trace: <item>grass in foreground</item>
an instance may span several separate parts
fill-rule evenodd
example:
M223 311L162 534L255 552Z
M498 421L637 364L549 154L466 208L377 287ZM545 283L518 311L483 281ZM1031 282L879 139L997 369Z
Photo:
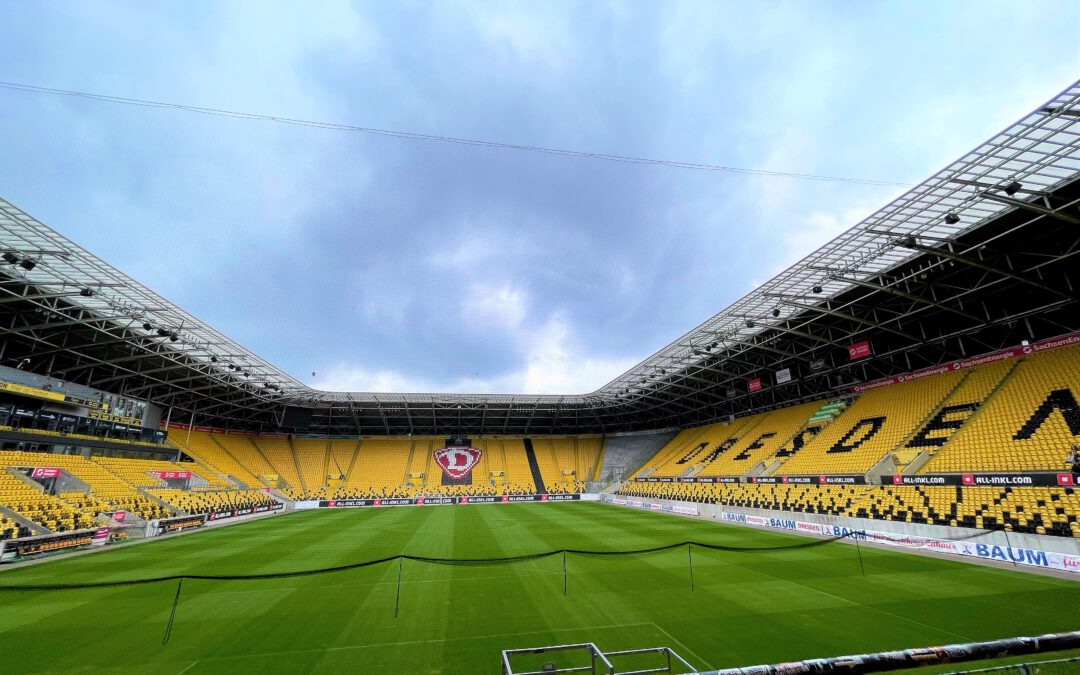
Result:
M498 673L500 649L593 641L606 650L668 645L701 669L1077 629L1080 582L863 547L864 578L854 545L834 543L790 550L725 552L694 549L695 590L690 589L687 549L631 557L568 556L568 595L563 595L562 557L491 566L454 566L404 562L398 619L394 619L397 562L334 573L270 580L185 581L168 645L161 644L177 587L176 582L61 591L0 591L0 653L5 672L183 673L187 675L228 672ZM314 569L400 554L462 558L514 556L561 548L620 550L693 540L730 546L760 547L804 543L804 538L589 503L338 510L297 513L0 573L0 585L119 580L175 574L249 574Z

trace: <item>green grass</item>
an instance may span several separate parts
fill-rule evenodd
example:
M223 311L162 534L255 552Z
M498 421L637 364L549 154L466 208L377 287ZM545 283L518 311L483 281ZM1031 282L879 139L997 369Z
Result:
M4 672L183 673L497 673L500 649L590 641L607 650L668 645L701 669L1078 629L1080 582L864 547L865 578L854 545L833 542L820 546L756 552L693 551L696 588L691 591L686 548L634 557L568 556L568 595L563 595L562 557L491 566L447 566L405 561L398 619L394 619L397 562L339 572L270 580L185 581L169 643L161 645L177 585L173 582L79 590L0 592L0 667ZM804 543L804 538L591 503L488 505L304 512L0 572L0 585L105 581L175 574L249 574L311 569L406 554L462 558L512 556L563 548L617 550L694 540L731 546L760 547Z

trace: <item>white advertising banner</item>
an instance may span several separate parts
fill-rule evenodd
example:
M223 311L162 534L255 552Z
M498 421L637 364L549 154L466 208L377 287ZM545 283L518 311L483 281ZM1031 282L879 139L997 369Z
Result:
M872 530L859 530L838 526L813 523L787 518L764 517L738 513L721 512L721 521L760 527L764 527L837 537L844 536L874 543L910 549L935 551L949 554L1046 568L1080 574L1080 556L1036 549L1007 547L989 543L979 543L973 540L959 541L884 532Z

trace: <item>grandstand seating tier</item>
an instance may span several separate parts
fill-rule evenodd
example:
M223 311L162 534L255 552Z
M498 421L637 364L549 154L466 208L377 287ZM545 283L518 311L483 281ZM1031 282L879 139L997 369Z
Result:
M923 472L996 471L1061 471L1069 468L1066 459L1071 447L1080 442L1080 411L1077 407L1077 397L1080 393L1080 347L1070 347L1027 356L1015 366L1004 382L948 441L923 468Z
M620 495L775 510L985 529L998 529L1035 534L1080 537L1080 490L1072 487L1047 487L1029 488L962 486L833 486L776 484L632 483L627 483L618 491Z

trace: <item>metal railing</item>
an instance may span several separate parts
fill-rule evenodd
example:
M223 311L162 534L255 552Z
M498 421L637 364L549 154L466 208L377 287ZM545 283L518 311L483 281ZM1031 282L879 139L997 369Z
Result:
M571 673L580 672L595 675L645 675L655 673L693 673L697 670L674 651L667 647L646 648L603 652L592 642L529 648L510 649L502 651L502 675L548 675L552 673ZM586 651L590 664L574 666L556 666L553 661L542 666L540 670L529 670L515 671L511 663L513 656L527 654L543 654L573 651ZM612 661L626 657L645 654L658 654L664 659L660 666L618 671Z
M1004 675L1066 675L1080 672L1080 656L1072 658L1014 664L973 670L955 671L947 675L965 675L988 674L992 673Z

